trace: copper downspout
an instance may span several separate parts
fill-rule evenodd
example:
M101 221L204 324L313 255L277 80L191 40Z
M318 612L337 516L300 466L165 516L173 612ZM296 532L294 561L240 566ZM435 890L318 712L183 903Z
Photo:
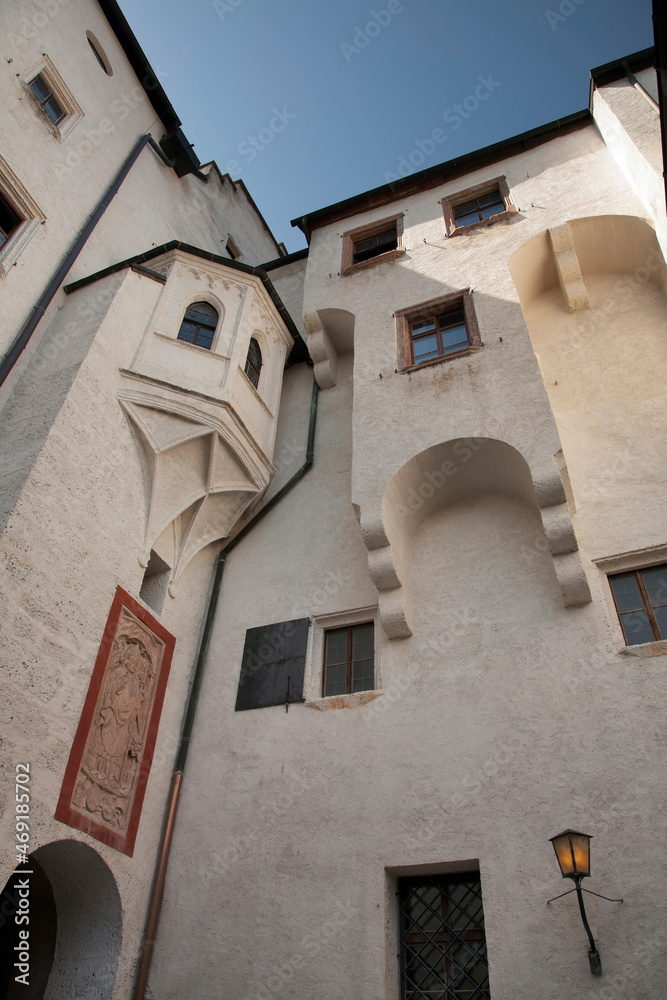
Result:
M142 952L138 970L133 1000L144 1000L152 954L156 935L161 903L178 803L182 772L178 771L173 774L170 791L167 803L165 820L153 885L151 891L150 903L146 923Z

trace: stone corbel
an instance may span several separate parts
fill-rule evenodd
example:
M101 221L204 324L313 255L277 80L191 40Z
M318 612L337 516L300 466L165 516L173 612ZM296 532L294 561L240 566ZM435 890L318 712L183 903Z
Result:
M338 353L327 331L318 312L314 310L303 315L303 320L308 336L308 349L314 364L314 375L320 388L330 388L336 384L337 375Z
M569 312L576 312L589 308L589 301L578 258L573 244L571 232L568 222L548 230L549 234L560 285L566 301Z
M579 553L577 541L560 475L555 469L534 480L534 486L538 499L544 531L552 558L564 605L568 607L576 607L590 602L592 598Z
M380 623L387 636L391 639L408 637L412 635L411 620L411 598L409 582L410 567L398 567L399 559L388 538L384 528L382 515L379 511L376 516L360 521L362 534L368 553L369 572L378 592L378 603ZM403 586L405 578L407 585Z

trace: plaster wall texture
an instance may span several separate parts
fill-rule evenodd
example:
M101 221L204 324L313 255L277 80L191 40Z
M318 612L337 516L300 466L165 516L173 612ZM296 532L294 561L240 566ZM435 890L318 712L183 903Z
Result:
M659 125L659 114L626 79L595 90L593 97L593 113L600 132L608 148L616 160L629 185L642 204L644 209L656 231L663 253L667 255L667 222L665 218L665 195Z
M399 471L428 449L469 438L494 438L520 454L528 465L541 507L558 502L544 496L543 485L555 479L554 456L562 446L508 263L513 254L535 234L553 231L572 218L633 211L640 217L645 214L594 126L578 131L435 188L314 231L304 294L305 315L319 315L326 333L328 315L345 308L353 318L355 347L352 500L358 507L371 570L381 593L381 621L388 634L407 635L410 629L410 535L426 509L397 525L394 507L409 507L411 498L435 469L423 469L421 480L401 486ZM411 372L400 371L395 312L470 288L483 346L479 352ZM446 238L440 198L504 174L518 212L493 224ZM403 256L344 276L339 275L342 233L390 215L392 211L404 213ZM575 604L587 599L587 585L581 567L565 572L551 546L565 601ZM454 455L457 476L465 454ZM561 552L576 550L576 539L569 528L571 547ZM335 354L336 330L328 332ZM488 476L497 474L489 462Z
M623 381L621 359L595 358L596 342L610 335L620 350L624 318L608 324L608 302L618 297L618 274L585 273L593 339L569 345L562 290L543 291L553 311L540 327L532 304L522 304L507 262L531 238L578 218L645 212L595 130L589 128L405 201L405 256L342 279L338 274L342 231L392 214L387 206L315 231L307 271L304 312L328 319L338 309L354 316L354 356L344 351L340 324L331 323L331 342L340 346L336 384L321 391L314 469L233 553L227 564L177 828L152 982L155 996L212 998L225 991L240 997L395 996L397 991L395 891L398 874L461 863L481 867L493 1000L584 998L591 990L585 943L571 898L546 909L545 900L561 890L547 838L566 825L595 833L595 889L626 900L615 906L590 898L589 915L598 932L606 976L631 1000L662 996L661 922L650 903L662 889L664 865L655 865L654 844L662 813L664 750L658 706L666 688L662 643L637 658L628 655L600 572L586 560L594 600L576 609L564 608L525 462L538 482L561 447L573 468L573 509L604 475L609 456L596 447L595 431L630 399L632 432L615 417L612 436L627 472L576 525L592 555L665 542L656 497L662 495L659 473L647 469L650 448L633 453L647 427L659 437L654 392L642 371L659 350L664 295L657 280L623 298L629 312L641 316L642 356ZM413 635L390 641L376 622L376 699L328 699L333 710L320 712L322 632L333 615L372 616L377 597L353 503L385 513L385 489L406 463L426 450L463 437L455 488L423 505L410 528ZM303 705L233 712L246 628L305 616L313 619ZM409 374L396 373L396 331L392 312L470 286L484 346L480 353ZM519 210L513 219L446 240L438 198L504 173ZM302 425L296 400L307 401L305 372L288 371L277 453ZM633 526L627 489L640 474L647 477ZM565 373L565 399L548 383L557 366ZM202 952L219 956L214 964L201 963ZM635 863L618 867L632 851Z
M3 720L12 733L3 747L8 772L19 759L32 764L31 848L70 837L70 831L52 818L64 771L111 601L118 583L137 598L145 570L140 562L151 498L150 481L140 439L117 401L141 341L163 294L171 287L125 269L71 294L24 371L3 424L3 453L14 456L5 471L7 493L12 495L1 545L3 562L2 609L5 632ZM201 624L201 613L210 584L214 546L193 550L180 575L181 598L167 599L159 620L178 637L135 852L132 860L78 832L70 838L89 843L110 868L117 883L123 910L123 943L114 997L128 996L133 978L166 794L177 747L182 712ZM274 358L276 370L267 381L279 386L285 342ZM173 276L184 297L192 293L186 277ZM1 825L9 843L12 812L6 809ZM4 882L11 872L12 858L4 856L1 877ZM265 443L268 455L275 432L272 428ZM269 318L276 331L280 322L276 313Z
M667 442L661 410L662 387L667 376L667 346L664 335L667 318L667 303L663 290L649 280L624 281L617 274L600 272L585 276L591 309L574 315L566 313L560 292L552 289L527 309L527 318L560 435L572 489L575 527L580 541L594 560L633 550L641 550L667 542L667 522L664 509L664 470L667 457Z
M0 10L0 23L8 44L7 59L2 63L0 117L6 162L34 200L44 221L0 283L6 283L0 351L4 353L62 258L141 135L148 131L159 142L165 131L99 6L86 0L54 1L35 26L24 3L10 0ZM206 165L208 183L189 175L180 179L149 149L145 149L124 183L121 196L110 207L71 273L69 281L175 238L223 255L228 234L232 235L248 264L278 257L278 246L253 206L242 183L235 184L212 164ZM68 87L83 113L69 133L61 139L25 86L42 64L44 51ZM86 38L86 29L93 30L113 66L113 77L108 77L98 63Z
M661 657L639 662L623 654L603 600L572 611L563 608L536 507L494 489L492 483L429 514L415 533L413 553L414 635L392 642L375 625L378 698L363 705L319 712L309 703L234 713L245 628L305 616L313 619L306 685L307 699L319 701L321 615L373 607L376 595L366 569L365 546L351 508L352 358L344 354L336 386L321 392L314 468L233 553L227 565L184 785L151 984L155 996L169 998L312 996L396 997L395 878L421 866L480 861L493 1000L587 998L592 987L581 926L571 899L547 908L546 899L562 891L548 838L566 825L594 832L595 889L627 900L618 908L590 897L589 917L598 930L606 977L621 977L628 1000L660 997L665 972L659 939L661 920L650 904L662 890L664 867L649 860L653 844L664 804L660 701L667 685ZM300 368L287 373L285 403L300 428L300 405L308 403L308 378ZM461 471L475 485L482 450ZM291 437L285 425L278 441Z
M304 340L308 339L303 320L303 302L305 273L307 265L307 258L272 269L268 273L273 284Z

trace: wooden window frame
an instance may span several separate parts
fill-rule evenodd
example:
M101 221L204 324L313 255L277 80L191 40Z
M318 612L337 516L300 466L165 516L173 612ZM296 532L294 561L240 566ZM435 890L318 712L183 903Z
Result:
M622 570L607 574L612 599L625 644L630 648L635 645L644 645L644 643L628 643L626 634L621 616L616 600L611 583L612 578L626 575L630 573L634 574L639 592L650 627L653 634L653 642L662 642L667 641L660 634L660 630L648 592L643 577L643 573L650 570L664 568L667 577L667 563L654 563L654 564Z
M220 312L216 306L204 299L199 299L188 304L183 314L176 339L181 343L193 347L212 352L220 322ZM201 329L210 330L210 327L197 323L197 331L194 341L190 341L180 336L184 323L193 321L187 320L188 311L199 304L204 304L208 306L216 312L217 316L212 332L211 343L207 346L198 343L197 338Z
M399 371L411 372L478 352L483 346L472 300L472 293L470 289L466 289L395 313L397 326ZM468 346L458 351L440 355L435 358L416 363L414 361L411 325L419 320L426 319L448 311L452 311L458 307L463 307L468 338Z
M353 675L353 661L352 657L353 639L353 629L370 625L373 629L373 688L366 690L375 690L376 674L375 621L371 620L366 620L331 627L324 630L322 660L323 665L322 674L322 697L343 697L356 693L352 691ZM347 629L347 670L346 691L337 695L326 695L327 677L327 635L332 632L342 630Z
M512 200L505 176L500 176L444 197L441 201L447 237L463 234L508 218L518 211ZM457 226L454 211L456 207L466 202L494 192L497 188L506 206L505 211L478 222L463 226Z
M378 264L392 260L402 256L405 252L403 245L403 214L399 213L343 233L342 238L342 253L341 276L345 276ZM386 231L396 224L397 248L358 263L354 263L354 247L357 243Z

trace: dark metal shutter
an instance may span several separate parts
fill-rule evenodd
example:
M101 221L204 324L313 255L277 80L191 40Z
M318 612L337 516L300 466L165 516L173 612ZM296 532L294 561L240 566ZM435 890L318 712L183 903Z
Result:
M309 619L305 618L247 629L235 710L239 711L303 701L303 684L309 624Z

